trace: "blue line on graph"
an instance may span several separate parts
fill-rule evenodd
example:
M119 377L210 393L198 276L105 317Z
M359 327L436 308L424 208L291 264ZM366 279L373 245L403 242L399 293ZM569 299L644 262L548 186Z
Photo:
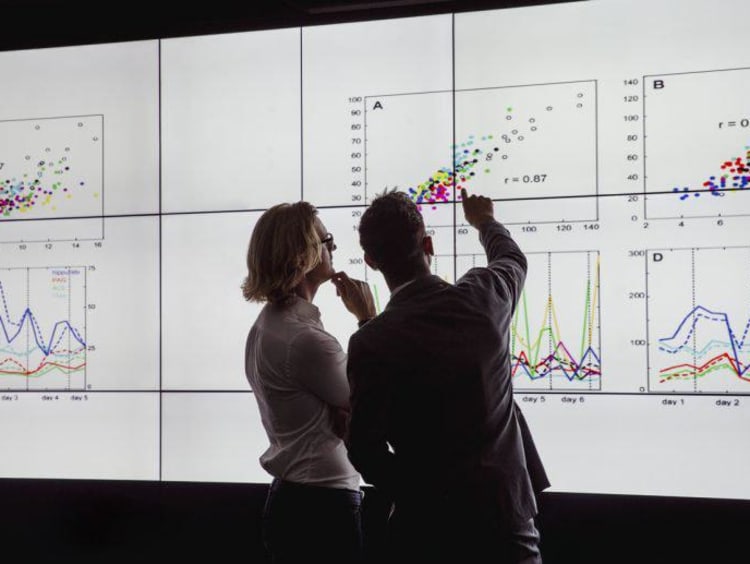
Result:
M30 310L26 308L18 323L11 321L3 286L0 281L0 299L1 297L4 313L4 318L0 318L0 323L7 343L10 344L16 339L23 329L24 323L27 318L32 326L35 341L38 347L45 355L49 355L54 348L60 341L65 332L66 328L80 344L85 347L86 343L68 321L59 321L55 323L49 340L49 344L45 344L37 321ZM11 337L7 329L6 324L18 327L18 329ZM62 326L64 328L55 342L56 331Z
M741 339L737 340L730 324L728 314L721 312L715 312L699 305L694 308L682 319L674 333L669 337L657 339L664 344L658 348L663 351L673 355L686 350L691 354L701 355L711 348L715 348L719 343L728 348L731 344L732 356L737 364L739 376L743 374L750 368L750 364L744 366L739 357L746 344L746 340L750 326L750 317L746 324ZM723 324L729 337L729 342L712 339L700 350L689 348L687 344L695 332L698 321L703 319ZM677 337L689 320L691 320L691 325L681 344L674 346L668 343Z
M530 370L528 363L523 361L520 357L514 356L513 361L520 366L529 378L532 381L546 377L557 370L563 373L568 381L590 379L595 379L599 377L599 368L601 361L592 347L588 347L581 360L580 363L576 363L564 344L559 343L554 352L543 359L534 370ZM564 350L567 357L571 359L570 365L576 367L572 372L569 366L565 366L563 362L559 360L559 355L557 354L560 349ZM542 365L545 370L538 370Z

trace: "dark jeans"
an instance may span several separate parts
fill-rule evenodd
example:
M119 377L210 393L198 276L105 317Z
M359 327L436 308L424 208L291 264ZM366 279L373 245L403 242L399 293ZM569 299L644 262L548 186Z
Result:
M491 513L467 507L436 508L429 505L411 508L400 512L397 505L388 523L388 563L450 562L478 564L484 563L523 564L542 564L542 559L539 546L540 536L533 519L519 525L511 526L503 523Z
M270 486L264 509L263 520L263 530L264 542L272 564L281 564L315 562L357 564L363 562L363 539L361 523L361 492L349 490L306 485L275 479Z

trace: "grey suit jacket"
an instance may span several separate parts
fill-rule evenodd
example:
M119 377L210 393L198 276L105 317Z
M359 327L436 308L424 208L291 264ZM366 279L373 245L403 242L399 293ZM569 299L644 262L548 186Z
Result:
M397 293L380 315L366 324L350 338L347 367L352 411L346 442L350 459L366 481L399 503L415 506L433 500L460 499L463 508L491 509L509 524L521 524L537 514L536 494L550 485L525 420L512 395L509 341L512 316L525 279L527 265L525 257L502 224L490 220L480 227L480 239L487 253L488 267L473 268L453 285L433 275L416 280Z

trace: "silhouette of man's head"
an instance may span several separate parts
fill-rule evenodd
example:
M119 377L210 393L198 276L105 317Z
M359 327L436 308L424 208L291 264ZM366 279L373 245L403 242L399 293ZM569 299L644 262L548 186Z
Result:
M359 227L360 244L365 253L365 259L369 266L383 272L386 277L398 278L414 276L429 271L429 257L433 254L431 237L427 236L422 216L416 205L407 194L393 190L377 196L362 215Z

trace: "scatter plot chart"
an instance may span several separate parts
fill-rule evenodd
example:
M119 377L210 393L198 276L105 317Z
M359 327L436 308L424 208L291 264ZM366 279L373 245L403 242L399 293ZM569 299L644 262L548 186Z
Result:
M670 249L649 251L647 255L649 391L685 393L729 393L750 394L750 291L747 282L750 271L750 247L723 247L715 248ZM725 276L729 267L737 275Z
M61 266L52 267L0 269L0 389L15 390L44 389L84 389L86 376L86 266Z
M366 171L365 178L368 201L384 190L393 188L409 193L422 210L436 209L436 204L454 201L454 190L451 143L453 138L452 115L453 94L449 91L370 97L365 97L365 161Z
M366 180L369 195L386 187L396 187L409 193L417 204L429 210L436 204L453 200L461 187L503 201L505 224L597 220L597 181L596 82L575 82L373 97L366 97ZM532 208L528 204L529 199L537 203Z
M100 218L103 214L103 148L103 116L98 115L0 121L0 242L13 242L25 240L51 240L101 238L101 222L69 222L78 218ZM54 220L50 222L30 221L24 220Z
M728 70L649 76L644 77L645 116L644 121L646 216L651 219L689 217L741 216L750 215L750 105L746 92L750 87L750 68Z
M594 250L551 253L526 253L529 266L527 279L512 321L510 338L513 385L515 391L566 390L601 391L601 374L599 264L599 253ZM472 267L487 265L483 255L460 255L458 261L459 275Z

